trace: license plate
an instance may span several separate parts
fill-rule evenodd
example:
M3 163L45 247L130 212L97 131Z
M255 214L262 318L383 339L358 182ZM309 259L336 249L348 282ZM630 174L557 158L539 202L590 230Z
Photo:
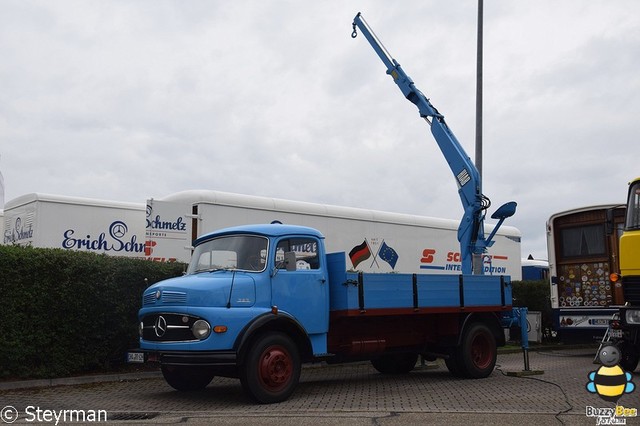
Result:
M144 353L140 352L128 352L127 355L127 362L130 363L144 363Z

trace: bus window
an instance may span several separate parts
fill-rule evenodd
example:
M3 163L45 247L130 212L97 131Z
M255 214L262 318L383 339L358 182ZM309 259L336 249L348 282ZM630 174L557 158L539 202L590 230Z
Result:
M604 226L596 224L570 228L561 230L562 253L563 257L590 256L606 254Z

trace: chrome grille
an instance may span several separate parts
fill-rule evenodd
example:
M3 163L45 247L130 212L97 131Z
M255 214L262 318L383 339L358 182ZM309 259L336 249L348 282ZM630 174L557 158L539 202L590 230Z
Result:
M197 340L191 332L191 326L200 318L192 316L180 314L166 313L152 314L145 316L142 320L143 329L142 338L149 341L168 342L193 341Z

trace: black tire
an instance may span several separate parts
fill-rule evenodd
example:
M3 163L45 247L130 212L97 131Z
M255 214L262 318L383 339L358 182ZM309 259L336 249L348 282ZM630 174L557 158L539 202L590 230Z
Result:
M622 341L624 342L620 342L616 345L620 353L620 359L619 364L622 369L628 372L634 372L638 365L640 358L640 354L637 347L630 343Z
M170 366L163 365L161 368L162 373L165 380L170 386L179 391L195 391L205 389L214 377L214 372L205 367L191 366Z
M494 370L497 358L497 349L495 337L489 327L483 323L472 323L465 328L458 353L456 355L456 359L461 371L461 374L468 378L484 378L490 375Z
M378 372L384 374L406 374L413 370L417 362L418 357L418 353L403 353L401 354L391 354L383 355L378 358L370 360L373 366Z
M299 381L301 369L301 363L298 348L287 335L277 332L271 332L261 336L249 347L243 364L240 368L240 380L245 393L256 402L266 404L280 402L287 400L293 392Z
M445 364L449 371L451 375L455 377L462 378L467 377L460 365L459 357L457 348L453 350L448 358L445 358Z

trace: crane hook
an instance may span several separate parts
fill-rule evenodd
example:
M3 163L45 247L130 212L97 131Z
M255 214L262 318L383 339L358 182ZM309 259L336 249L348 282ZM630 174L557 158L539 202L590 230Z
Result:
M351 35L352 38L356 38L357 36L357 32L356 25L355 21L352 25L353 29L353 31Z

